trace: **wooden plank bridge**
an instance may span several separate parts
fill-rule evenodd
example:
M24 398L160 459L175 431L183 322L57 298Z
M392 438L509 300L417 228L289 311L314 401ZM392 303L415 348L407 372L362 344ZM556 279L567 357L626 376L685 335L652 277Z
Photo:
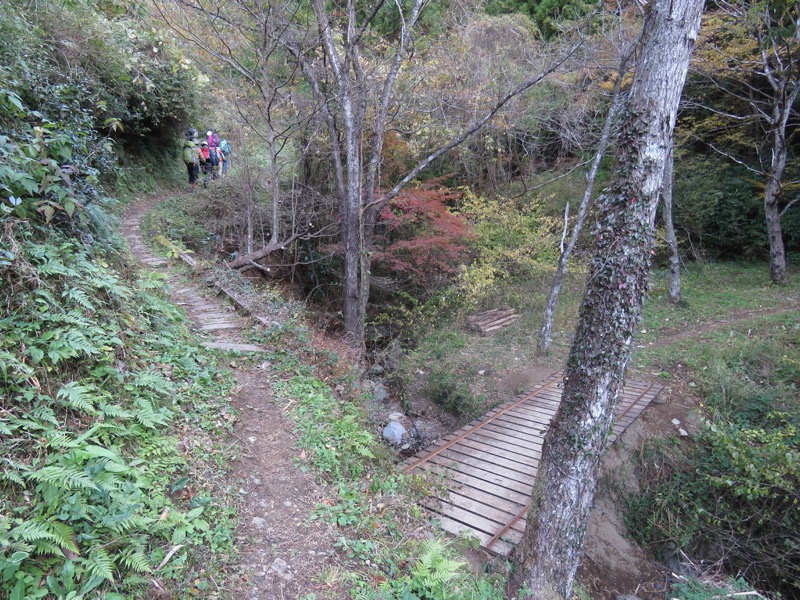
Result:
M552 374L534 387L430 446L408 461L403 471L432 475L435 483L435 495L425 508L436 514L445 530L455 534L467 532L478 538L484 548L496 554L505 556L521 538L533 483L540 459L545 432L560 403L563 384L561 372ZM629 381L625 385L619 400L611 440L615 440L663 389L660 385Z

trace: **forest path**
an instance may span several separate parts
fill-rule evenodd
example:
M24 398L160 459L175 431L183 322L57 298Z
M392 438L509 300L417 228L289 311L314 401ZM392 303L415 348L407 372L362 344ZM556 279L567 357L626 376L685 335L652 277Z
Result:
M663 332L653 342L639 342L639 348L653 349L665 347L677 342L699 337L705 334L710 333L753 319L763 317L783 314L796 311L800 303L800 299L792 297L787 297L787 304L783 306L763 309L754 309L731 312L726 318L718 318L684 329L673 332Z
M165 291L191 318L206 347L247 352L255 361L236 353L228 362L235 375L237 383L231 402L239 413L232 436L238 440L238 456L232 458L227 479L227 496L234 498L239 519L235 533L234 546L238 551L238 558L229 562L228 584L221 587L212 597L243 600L301 599L314 593L319 600L348 598L343 580L333 576L341 567L333 547L339 536L332 526L311 520L314 507L328 495L311 474L302 472L296 465L301 452L296 446L291 424L276 404L271 382L274 378L268 358L252 352L262 349L243 342L244 330L252 324L228 303L197 281L190 281L179 287L165 285ZM122 233L127 238L132 253L145 268L167 274L169 282L182 277L166 260L154 254L142 238L140 227L145 215L158 204L161 198L147 198L134 203L122 218Z

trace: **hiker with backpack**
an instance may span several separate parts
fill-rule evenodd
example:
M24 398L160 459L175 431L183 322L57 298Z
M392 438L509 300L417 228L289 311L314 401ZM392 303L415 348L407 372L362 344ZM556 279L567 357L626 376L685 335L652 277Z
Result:
M190 187L193 192L199 175L199 160L198 149L195 142L196 130L190 128L186 134L186 138L183 145L183 159L187 168Z
M222 162L221 175L224 177L228 172L230 168L230 163L232 148L230 144L226 138L220 141L219 148L222 154Z
M204 176L203 181L203 186L207 189L210 176L211 178L213 168L212 157L216 156L216 152L212 153L209 148L209 145L207 141L202 141L200 147L200 151L198 156L199 160L199 167Z

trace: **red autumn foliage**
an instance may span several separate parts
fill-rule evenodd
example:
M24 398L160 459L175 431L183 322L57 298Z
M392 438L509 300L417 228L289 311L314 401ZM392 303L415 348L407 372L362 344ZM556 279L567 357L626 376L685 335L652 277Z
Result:
M412 188L407 188L381 212L381 227L382 239L378 241L374 257L376 265L410 278L414 287L429 291L445 283L465 260L468 249L466 243L473 235L466 220L450 211L449 206L460 197L460 193L436 184Z

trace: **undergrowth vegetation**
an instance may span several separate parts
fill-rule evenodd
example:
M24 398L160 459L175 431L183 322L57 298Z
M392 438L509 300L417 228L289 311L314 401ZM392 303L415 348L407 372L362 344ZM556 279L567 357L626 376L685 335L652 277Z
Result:
M797 342L800 329L797 310L788 313L746 321L733 329L709 334L703 344L678 343L680 360L657 362L665 373L673 369L696 385L701 396L696 433L690 442L670 440L648 445L639 466L641 480L646 484L641 494L631 500L628 521L638 539L656 549L671 541L691 555L721 564L731 573L740 573L750 582L793 598L798 592L800 553L800 432L800 349Z
M51 231L45 235L20 221L6 219L1 241L15 253L1 265L3 310L0 320L0 442L3 458L0 510L0 569L3 587L15 598L53 596L78 598L101 586L123 593L145 588L153 577L168 578L180 573L187 560L185 545L201 544L219 549L229 543L230 532L222 513L195 477L212 442L202 437L178 442L177 426L217 431L230 421L222 401L227 384L208 356L185 338L181 315L155 292L163 283L155 277L137 282L120 279L114 254Z
M166 44L119 13L112 19L93 5L77 0L66 4L0 2L4 17L0 27L0 285L0 589L12 600L47 597L75 600L103 593L105 598L142 597L155 582L169 589L169 580L193 575L199 586L209 585L191 559L201 546L216 556L230 551L230 511L211 498L211 483L219 469L212 432L225 430L232 417L223 400L229 385L208 354L189 340L181 315L158 294L164 282L153 275L137 279L123 260L111 212L114 201L100 183L119 183L117 163L126 143L131 156L142 156L158 135L171 136L193 102L192 70L180 68L179 60Z

